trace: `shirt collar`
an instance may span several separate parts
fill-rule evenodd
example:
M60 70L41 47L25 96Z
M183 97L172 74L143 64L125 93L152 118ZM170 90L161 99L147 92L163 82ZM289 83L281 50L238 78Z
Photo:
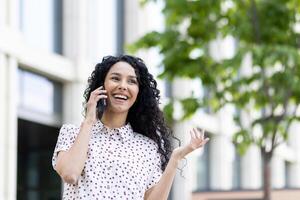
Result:
M119 128L112 128L112 129L107 127L99 120L98 119L95 125L101 132L103 131L108 134L114 134L112 135L118 137L122 137L121 138L123 142L131 139L134 135L133 129L132 128L130 124L131 123L128 123L125 125Z

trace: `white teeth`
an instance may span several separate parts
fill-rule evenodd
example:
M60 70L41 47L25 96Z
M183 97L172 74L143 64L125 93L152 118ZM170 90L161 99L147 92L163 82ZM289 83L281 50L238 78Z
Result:
M123 95L117 95L119 94L113 96L116 98L121 98L127 100L129 98L127 96Z

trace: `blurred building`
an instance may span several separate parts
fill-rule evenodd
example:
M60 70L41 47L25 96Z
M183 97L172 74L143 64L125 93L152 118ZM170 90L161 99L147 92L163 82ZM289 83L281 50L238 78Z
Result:
M123 53L125 44L132 42L146 32L153 29L159 30L163 28L163 22L160 10L162 5L151 3L141 8L137 0L112 0L106 1L94 0L0 0L0 200L49 200L60 199L62 188L61 180L54 172L51 165L51 159L60 126L64 123L71 123L78 124L83 120L82 112L83 92L86 85L87 78L96 64L106 55L115 55ZM229 116L235 111L228 107L217 114L212 114L206 109L200 110L194 118L189 121L175 123L174 132L186 143L189 136L187 131L190 127L198 126L207 130L210 134L211 140L205 148L188 157L186 165L183 169L183 174L178 173L169 199L177 200L195 199L232 199L233 195L237 195L235 199L240 198L239 193L248 198L257 198L262 185L261 170L261 161L258 149L252 147L244 157L240 158L231 142L231 134L235 128ZM282 194L295 194L299 196L299 191L291 188L300 188L300 147L297 142L300 141L299 126L295 123L291 129L291 137L288 145L283 145L276 153L273 163L273 186ZM172 96L182 98L193 92L200 97L206 93L200 82L180 79L175 81L173 86L159 80L159 86L165 99ZM138 54L146 61L153 75L159 72L156 66L159 62L160 58L155 50ZM217 42L213 51L220 53L220 49ZM180 109L176 109L175 115L180 116ZM229 41L228 48L232 46Z

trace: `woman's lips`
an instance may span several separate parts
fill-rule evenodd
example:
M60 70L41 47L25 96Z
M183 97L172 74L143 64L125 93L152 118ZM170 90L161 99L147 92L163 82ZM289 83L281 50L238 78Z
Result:
M119 98L117 98L113 96L113 98L114 102L124 104L127 100Z

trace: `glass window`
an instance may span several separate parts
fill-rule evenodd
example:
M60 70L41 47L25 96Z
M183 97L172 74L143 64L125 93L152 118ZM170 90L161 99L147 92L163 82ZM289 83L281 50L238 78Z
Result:
M52 81L45 77L25 70L19 69L19 89L20 87L19 96L19 103L18 101L19 106L30 110L35 111L46 114L60 113L62 110L61 106L62 102L61 95L62 90L60 84Z
M117 42L122 42L123 34L122 36L122 27L117 27L122 24L117 24L118 17L121 13L117 14L118 4L118 0L102 1L95 0L87 1L88 11L87 16L90 24L93 24L93 26L87 26L88 42L88 56L92 63L96 63L101 61L103 56L110 55L114 55L118 54L120 50L117 49L124 45ZM116 31L121 31L120 34Z
M116 11L117 17L116 23L117 29L117 36L116 34L117 40L117 46L116 48L117 54L123 54L124 52L124 22L125 17L124 12L124 1L122 0L117 0L116 4L117 8L117 13Z
M61 199L61 179L52 168L51 161L53 150L55 146L59 130L59 128L40 124L25 120L19 119L18 122L18 146L17 169L17 200L57 200Z
M21 95L19 99L19 105L28 109L39 112L47 114L50 114L54 112L53 98L54 96L54 86L47 78L27 71L22 71L21 69L20 74L21 72L20 81L20 89Z
M31 120L48 124L60 124L61 120L62 112L62 85L59 83L51 80L46 77L19 68L18 74L19 78L19 96L18 101L19 113L19 117Z
M55 52L61 54L62 52L62 0L45 0L41 1L33 0L20 0L20 28L24 36L27 43L35 48Z

